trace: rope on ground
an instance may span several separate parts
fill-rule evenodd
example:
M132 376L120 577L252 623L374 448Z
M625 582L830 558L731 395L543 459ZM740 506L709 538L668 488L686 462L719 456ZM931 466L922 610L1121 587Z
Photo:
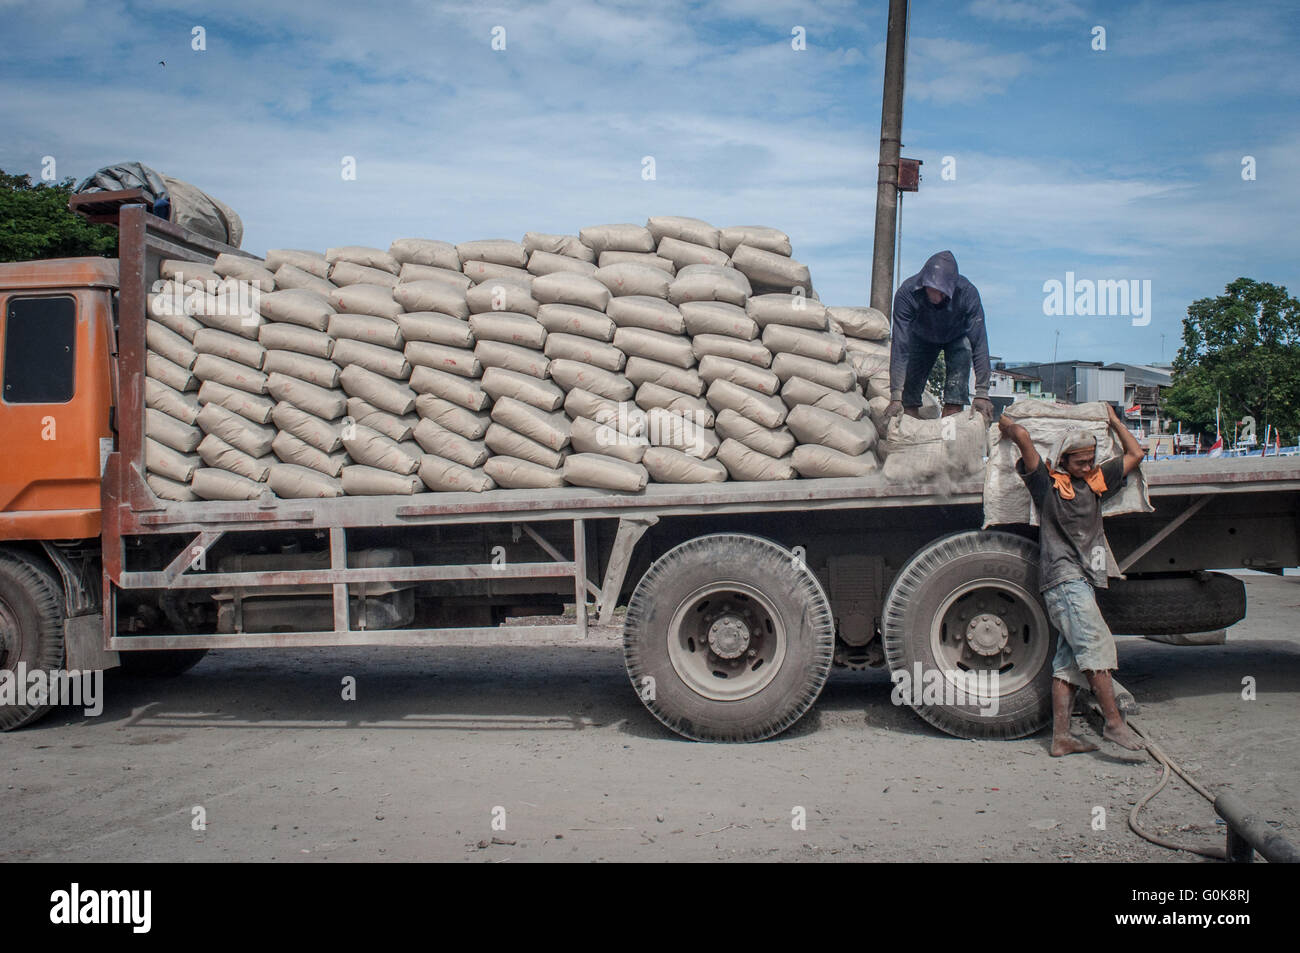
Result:
M1128 820L1129 826L1137 835L1150 842L1168 849L1184 851L1219 860L1227 860L1225 848L1207 848L1179 844L1160 837L1144 829L1138 821L1139 814L1166 786L1173 771L1195 791L1212 804L1216 798L1211 793L1183 770L1181 766L1168 757L1148 733L1134 720L1130 718L1127 724L1146 741L1148 753L1163 767L1161 777L1157 785L1134 805L1130 812Z

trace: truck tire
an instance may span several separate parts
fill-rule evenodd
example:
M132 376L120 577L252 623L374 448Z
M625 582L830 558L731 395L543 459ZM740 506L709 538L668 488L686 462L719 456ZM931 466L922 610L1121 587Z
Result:
M20 663L24 663L26 672L62 670L64 661L64 622L66 610L61 586L52 572L35 562L10 552L0 552L0 670L17 671ZM8 731L33 723L45 714L51 706L28 703L0 706L0 730Z
M653 563L639 582L629 602L624 629L625 666L634 688L650 712L669 729L694 741L749 742L774 737L795 723L815 702L830 672L834 650L834 626L828 598L812 571L790 551L769 540L744 534L720 534L700 537L677 546Z
M938 539L914 555L893 579L882 610L882 641L895 687L890 700L910 705L924 720L945 732L964 738L1018 738L1033 734L1049 724L1051 716L1051 674L1056 639L1038 590L1039 548L1033 541L1005 532L963 531Z
M1098 606L1112 633L1128 635L1175 635L1223 629L1243 619L1246 614L1246 595L1244 583L1238 578L1222 573L1110 580L1108 588L1096 590Z
M206 656L208 649L181 649L179 650L142 650L124 651L120 653L120 670L131 677L175 677L187 672Z

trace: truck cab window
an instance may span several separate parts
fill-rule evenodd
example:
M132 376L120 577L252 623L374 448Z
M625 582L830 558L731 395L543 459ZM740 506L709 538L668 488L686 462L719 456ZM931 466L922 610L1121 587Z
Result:
M9 404L63 403L72 399L75 387L74 370L76 322L76 302L72 296L53 297L11 297L5 310L3 373L3 400Z

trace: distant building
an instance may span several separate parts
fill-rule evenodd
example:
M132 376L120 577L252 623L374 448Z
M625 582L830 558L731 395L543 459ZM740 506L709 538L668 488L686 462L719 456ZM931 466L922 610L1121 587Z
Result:
M1158 433L1167 433L1171 428L1169 419L1162 409L1164 391L1170 387L1172 380L1172 370L1167 367L1113 363L1105 367L1110 370L1121 370L1124 375L1124 391L1123 410L1127 423L1141 438Z
M1122 368L1116 365L1105 365L1097 361L1081 361L1075 360L1052 363L1039 363L1017 364L1007 369L1039 379L1042 393L1056 400L1066 403L1083 403L1095 401L1104 401L1119 405L1125 400L1125 374Z

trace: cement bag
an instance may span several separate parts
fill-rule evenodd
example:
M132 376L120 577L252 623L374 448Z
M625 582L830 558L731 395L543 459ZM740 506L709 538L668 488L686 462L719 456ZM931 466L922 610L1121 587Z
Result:
M292 265L284 264L275 271L276 286L277 290L304 290L317 295L324 300L328 300L328 296L335 286L326 279L318 277Z
M715 456L720 441L714 431L697 422L693 416L680 414L660 408L654 408L647 413L648 425L646 435L649 442L656 446L668 446L699 459L705 460Z
M343 466L341 480L342 486L345 494L354 496L377 495L411 495L424 491L424 484L418 475L404 475L364 465Z
M702 380L707 384L711 384L714 380L722 379L766 395L774 395L781 389L781 383L778 377L770 371L745 362L707 354L700 361L698 371Z
M827 315L832 325L848 337L873 341L887 341L890 335L890 321L880 310L869 307L827 307Z
M483 469L485 474L502 488L521 489L533 489L559 487L565 485L561 470L543 466L533 462L507 456L494 456L488 460Z
M265 260L265 268L276 273L283 265L288 265L321 279L327 278L329 262L324 255L314 251L294 249L272 249L267 252Z
M555 382L541 379L500 368L489 368L485 373L481 383L483 391L494 400L504 397L509 397L522 401L545 411L554 411L564 403L564 392Z
M792 246L789 236L778 229L760 226L733 226L720 229L719 235L719 249L732 256L741 244L780 255L788 257L792 254Z
M642 295L667 299L669 286L673 279L661 270L633 263L618 263L598 269L594 278L608 288L611 296Z
M158 410L187 424L193 424L200 408L200 401L150 377L145 378L145 399L146 407Z
M891 402L889 397L871 397L868 401L870 418L882 434L885 429L889 419L886 415L889 403Z
M503 239L490 239L465 242L454 246L462 264L475 261L488 262L511 267L522 268L527 264L528 252L521 243Z
M510 281L502 280L485 282L467 290L466 297L469 313L512 312L524 314L535 317L539 316L540 303L531 295L531 286Z
M592 277L562 272L557 272L540 276L533 282L532 295L540 304L566 304L590 308L594 310L603 311L611 297L609 288L594 276L599 275L599 270L593 270Z
M889 425L885 442L884 476L890 483L918 483L941 479L960 481L976 476L983 469L987 430L983 416L972 411L965 411L940 420L919 420L904 414L893 418Z
M688 416L704 427L713 427L715 420L714 411L703 398L693 396L661 386L652 382L645 382L638 387L635 397L636 405L647 412L657 408ZM599 421L601 417L593 417Z
M877 435L874 425L868 420L852 421L834 412L807 405L796 405L787 415L786 424L801 444L813 444L830 447L851 456L859 456L875 445Z
M722 442L717 452L717 458L727 470L731 478L738 481L762 481L789 480L796 478L796 470L791 464L791 458L787 457L779 459L773 458L749 447L733 439L727 439Z
M601 253L597 259L599 267L605 267L610 265L627 263L636 264L659 269L671 276L676 274L676 267L672 262L653 253L628 252L624 251L607 251Z
M394 298L394 289L385 286L366 284L356 284L336 289L329 295L329 303L336 312L367 314L388 318L395 321L405 310ZM311 326L318 330L323 330L328 324L328 315L321 324Z
M548 358L570 360L593 365L612 372L622 371L627 357L619 347L586 337L560 332L549 335L544 346L544 353Z
M442 427L470 440L477 440L483 437L490 422L489 415L472 411L432 394L424 393L417 398L416 409L420 417L430 420Z
M213 434L207 434L198 446L197 450L202 460L207 466L231 472L255 482L264 483L269 475L269 467L274 461L274 457L266 456L256 458L228 444ZM274 452L275 444L273 440L272 448Z
M404 347L405 341L398 323L371 315L335 314L330 318L328 333L333 338L350 340L385 348L400 350ZM345 364L350 362L336 359L336 363Z
M579 235L580 241L597 254L607 251L625 251L646 253L655 251L655 238L649 229L632 224L611 224L587 227L580 230Z
M496 487L495 481L482 469L471 469L449 460L426 454L422 457L418 475L427 488L434 491L465 492L483 492Z
M380 270L395 276L400 272L400 263L393 255L381 249L364 246L341 246L327 249L325 256L326 261L332 265L342 262L346 262Z
M342 496L344 492L340 481L315 470L300 466L288 464L277 464L272 467L268 481L275 494L283 499L308 498L332 498Z
M559 386L565 390L579 387L612 400L621 401L630 399L635 391L634 383L627 377L592 365L565 359L558 359L551 362L550 367L551 376Z
M441 268L459 272L462 263L456 248L450 243L435 240L415 238L396 239L390 244L389 255L400 264L416 264Z
M763 394L719 378L709 385L707 397L709 404L718 412L729 409L765 427L774 428L781 426L786 421L787 409L779 398Z
M436 312L467 320L471 312L466 291L438 281L420 280L401 283L393 292L393 300L408 312Z
M300 409L325 420L334 420L346 414L346 395L342 390L328 389L279 373L274 373L268 376L268 392L277 401L286 402ZM227 405L231 409L243 413L238 407Z
M193 373L196 378L202 381L215 381L230 387L256 394L267 394L267 374L236 362L209 354L200 354L195 362Z
M834 365L814 359L787 353L781 353L774 356L771 370L784 382L795 376L802 377L834 390L845 392L853 390L856 384L856 377L850 364L844 363Z
M212 270L223 278L231 278L253 284L261 291L268 292L275 290L275 281L273 272L267 269L259 259L227 253L220 253L212 264Z
M273 350L266 353L263 365L266 374L278 373L304 381L326 389L332 389L338 387L341 371L340 366L332 361L290 351ZM337 354L340 342L336 342L334 353Z
M651 446L645 452L642 461L653 481L660 483L672 483L679 484L725 482L728 477L727 469L717 459L701 460L669 447Z
M643 490L648 480L648 472L643 465L596 453L578 453L566 457L562 471L564 480L571 485L635 493Z
M271 414L275 401L270 397L256 395L213 381L207 381L199 388L198 401L200 405L212 403L217 404L258 424L267 424L271 419ZM268 390L272 384L268 377Z
M340 422L330 422L299 409L290 404L281 402L277 404L273 412L273 421L280 431L290 433L324 453L334 453L343 446L343 434L346 427L353 423L350 418L345 417Z
M280 431L273 442L273 453L283 463L306 467L320 472L331 477L338 477L347 459L347 452L340 450L330 453L326 453L287 431Z
M888 377L890 361L890 346L887 341L881 342L845 339L846 354L860 381L866 381L871 378L881 376Z
M696 370L678 367L641 357L633 357L628 360L626 371L626 378L631 384L638 385L651 382L663 387L696 397L704 394L705 384ZM633 395L630 388L627 395L615 399L625 399Z
M192 342L194 334L204 326L185 311L185 293L173 282L167 281L161 291L147 295L147 314L149 318L179 335L187 342Z
M588 261L581 260L568 256L538 250L530 253L527 267L528 273L539 276L562 273L591 277L597 269L595 265Z
M409 387L356 365L344 369L340 377L340 383L344 391L350 396L360 397L380 409L400 416L414 409L416 392Z
M524 287L531 287L532 274L521 268L483 261L468 261L462 264L462 270L471 280L474 284L495 283L501 280L512 281Z
M811 278L807 266L786 256L762 250L748 244L742 244L736 248L731 257L732 266L744 274L752 283L785 288L801 287L806 290L811 289Z
M189 483L200 460L197 454L187 454L181 453L146 436L145 441L145 462L147 471L183 483Z
M826 309L821 303L801 295L787 294L763 294L748 298L745 307L746 315L762 328L766 328L770 325L779 325L816 331L825 331L829 325Z
M446 268L410 263L406 263L402 265L398 280L400 284L417 281L434 281L450 286L453 290L464 291L474 286L474 282L460 270L459 264L454 271Z
M674 335L684 334L686 328L680 310L675 306L661 299L649 296L631 295L611 299L606 308L607 316L620 328L639 328Z
M763 333L763 343L771 352L794 354L810 358L834 365L843 361L845 354L845 340L843 336L796 327L773 324L768 324Z
M656 251L657 255L672 261L678 270L691 265L707 265L723 267L729 263L729 256L716 248L669 237L660 240Z
M262 316L270 320L290 323L319 331L325 331L331 315L338 310L352 310L338 307L329 301L310 291L299 289L288 289L262 295L259 302L259 310Z
M497 341L479 341L475 347L474 354L483 368L497 367L545 380L549 375L550 361L542 352Z
M366 425L354 424L342 429L342 442L350 458L357 463L401 474L412 474L418 468L419 460L404 450L400 444Z
M275 427L265 424L258 424L218 404L206 404L195 419L204 433L213 434L232 446L254 457L261 457L270 452L275 433Z
M509 397L503 397L494 403L491 413L492 420L555 451L563 450L570 443L570 421L562 411L547 412ZM439 452L430 448L429 452Z
M430 394L459 405L471 411L483 410L490 402L490 397L482 386L480 381L419 364L414 368L410 382L413 392L420 394Z
M161 411L147 407L144 412L144 429L146 436L179 452L190 453L197 448L203 436L199 429Z
M159 264L161 278L172 280L179 284L202 289L215 286L221 282L221 278L208 263L188 260L165 259Z
M690 266L678 273L672 282L666 296L671 303L679 305L689 302L717 301L743 307L752 289L745 276L732 267L720 268L712 266Z
M490 455L485 443L480 440L471 440L441 426L429 419L421 419L413 431L414 439L425 452L457 463L470 469L481 467Z
M554 451L533 440L494 422L489 428L485 436L485 444L493 453L528 461L556 471L562 464L566 453L559 451Z
M216 295L197 293L186 300L187 313L206 327L215 328L252 339L257 339L259 329L263 322L263 315L258 311L251 310L251 302L241 300L227 288ZM262 294L257 307L262 308L268 295Z
M685 337L652 330L632 327L619 329L615 334L614 345L630 357L639 357L683 368L693 368L696 363L690 340Z
M522 245L530 255L537 252L559 255L590 263L596 261L596 253L581 241L578 236L535 232L527 232L523 237Z
M508 312L495 312L472 315L469 320L469 328L472 333L471 347L474 341L496 341L541 351L545 347L547 330L533 317L527 315Z
M256 341L237 335L211 328L204 328L195 333L194 348L196 354L210 354L242 364L255 370L262 370L267 349Z
M191 484L194 494L202 499L235 501L244 500L256 500L265 495L270 497L270 491L265 483L255 481L225 469L207 468L197 468Z
M855 391L840 392L800 377L790 377L781 390L782 399L787 406L808 405L831 411L850 420L858 420L869 414L870 404L863 396Z
M443 314L432 312L415 312L405 314L399 317L397 324L406 343L423 342L459 348L472 348L475 342L475 336L471 325L462 320Z
M335 340L327 333L296 325L284 323L269 323L260 327L257 341L267 350L286 350L324 359L330 359Z
M1105 406L1102 402L1067 405L1037 400L1021 400L1003 410L1028 431L1041 457L1046 460L1054 445L1068 429L1082 428L1097 438L1096 463L1101 463L1114 456L1122 456L1122 447L1110 432ZM1040 516L1014 466L1020 455L1012 440L1000 438L1000 431L993 425L988 432L992 447L984 473L984 526L1017 523L1039 525ZM1124 488L1100 506L1104 516L1154 511L1140 467L1126 477Z
M356 263L341 261L331 265L329 279L335 286L340 287L363 284L395 288L399 282L397 276L386 271L361 265Z
M696 218L676 216L655 216L649 218L646 226L656 241L662 244L664 239L674 239L715 249L719 249L720 229L706 222Z
M146 355L146 372L147 376L155 379L177 391L182 392L197 390L199 385L197 377L190 371L150 350Z
M414 414L398 416L378 409L359 398L348 398L348 414L355 422L371 428L400 444L412 438L414 428L418 425L420 418Z
M795 448L792 457L792 464L802 477L811 478L862 477L877 472L879 466L874 453L869 450L859 455L850 455L829 447L807 444Z
M167 478L152 472L147 472L145 476L146 481L152 491L159 497L166 500L188 502L193 502L199 499L190 488L189 484Z
M771 367L772 353L757 340L746 340L726 335L704 333L696 335L692 338L692 347L697 359L702 362L705 356L710 355L745 362L761 368Z
M571 426L571 445L576 454L588 454L593 453L633 463L640 463L649 444L644 436L631 436L620 432L611 425L602 424L585 417L574 417Z
M716 428L717 434L724 439L738 442L770 458L779 459L788 457L796 445L796 440L787 427L768 428L730 409L724 409L717 415Z
M191 370L198 354L186 338L156 321L148 320L146 324L146 344L149 349L163 356L185 370ZM200 334L209 329L201 329Z
M746 315L744 309L736 305L723 302L703 301L688 301L679 306L686 330L691 336L702 335L724 336L747 341L757 338L759 331L758 325Z
M646 415L642 409L626 401L614 401L580 388L574 388L566 394L564 402L564 411L571 418L584 417L603 425L608 425L622 433L635 436L643 434L646 428Z
M560 304L542 305L535 313L539 321L548 333L570 333L605 342L612 341L616 330L614 322L604 315L592 309Z
M337 341L334 350L334 362L341 366L359 365L376 373L397 380L409 379L412 368L402 351L353 339L344 338Z

